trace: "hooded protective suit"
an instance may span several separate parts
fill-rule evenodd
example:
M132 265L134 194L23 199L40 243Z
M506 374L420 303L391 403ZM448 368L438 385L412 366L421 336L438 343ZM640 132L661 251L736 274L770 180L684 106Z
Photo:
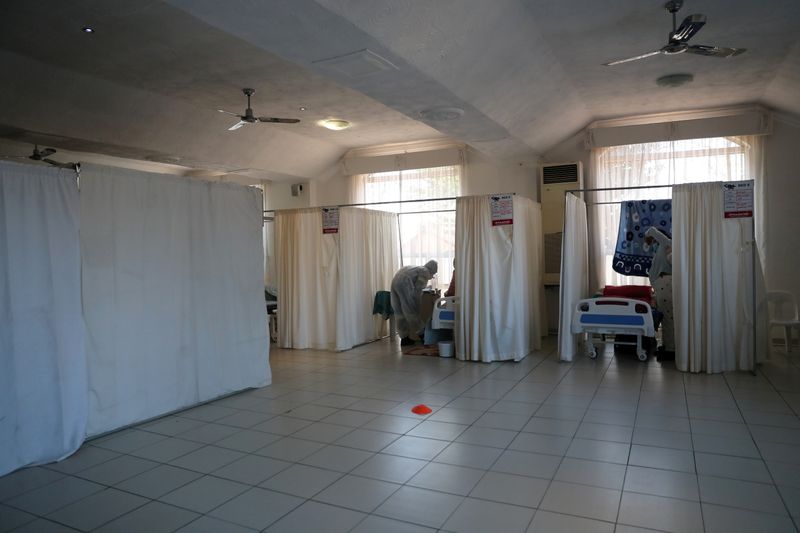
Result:
M652 265L649 271L649 277L654 290L658 309L663 313L662 326L662 338L664 350L668 352L674 352L675 348L674 341L674 325L671 275L672 269L672 258L671 241L664 233L651 226L645 233L646 237L652 238L657 244Z
M391 286L391 303L395 314L397 329L401 338L407 338L414 334L419 334L424 328L419 315L419 305L422 291L438 270L438 265L436 261L431 260L423 266L410 266L402 267L394 276Z

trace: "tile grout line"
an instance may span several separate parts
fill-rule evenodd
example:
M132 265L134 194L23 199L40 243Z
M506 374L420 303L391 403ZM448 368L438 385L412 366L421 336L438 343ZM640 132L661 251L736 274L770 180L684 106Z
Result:
M775 489L786 511L787 516L794 526L796 530L800 529L796 518L792 514L788 504L776 482L773 474L762 454L760 445L753 435L750 425L745 417L733 388L728 380L727 375L723 373L723 378L736 406L740 416L741 416L750 437L759 453L759 456L767 471L772 481L772 485ZM763 377L774 391L778 392L773 383L762 373L756 375Z
M623 478L622 486L620 490L620 500L615 521L615 528L619 521L622 508L622 501L625 491L625 486L627 479L628 470L630 466L630 457L632 452L634 435L636 430L636 423L638 419L639 411L639 406L641 402L644 389L645 380L647 376L646 370L641 372L639 387L639 393L637 398L636 407L634 414L633 426L631 436L631 441L629 446L628 455L625 466L625 471Z
M469 492L466 496L456 495L451 493L447 493L443 491L435 491L439 492L453 496L461 496L462 500L444 520L440 527L436 528L437 530L441 530L449 519L457 512L469 496ZM433 463L433 459L434 459L449 446L449 445L443 449L432 458L428 460L426 466L422 467L416 474L404 482L402 486L408 486L414 488L419 488L421 487L416 487L412 485L407 485L408 481L414 478L420 471L428 466ZM522 381L523 378L529 374L536 368L544 362L548 358L545 358L540 361L521 378L515 382L518 384ZM481 477L476 483L475 486L481 481L490 470L489 470L496 462L502 454L503 452L497 457L489 467L489 469L484 470L484 474ZM474 421L469 425L463 430L462 430L456 438L473 427L479 427L474 425ZM454 398L450 403L461 397L470 387L464 391ZM476 382L473 386L482 381L489 375L491 375L492 371L485 376L481 377L481 379ZM481 416L489 411L486 408ZM449 443L452 444L457 441L454 439ZM497 404L496 400L492 405ZM425 490L435 490L433 489L422 489ZM470 492L471 493L474 488L474 485ZM517 435L521 432L517 431ZM504 450L504 452L507 448L507 445ZM460 465L453 465L456 466L462 466ZM468 442L463 444L469 444ZM463 468L469 468L468 466ZM380 514L375 516L381 516ZM510 441L509 444L510 446Z

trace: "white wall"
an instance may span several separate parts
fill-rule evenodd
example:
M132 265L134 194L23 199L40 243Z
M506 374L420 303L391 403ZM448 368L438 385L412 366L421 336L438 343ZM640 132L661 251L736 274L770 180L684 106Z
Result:
M291 188L294 183L286 182L264 182L265 198L265 209L291 209L307 207L318 204L311 201L314 199L316 191L315 183L303 182L303 191L297 196L292 196L291 192Z
M778 118L774 122L774 133L767 137L765 143L765 160L767 217L766 222L767 267L766 277L768 288L778 290L789 290L800 301L800 277L796 274L800 263L800 206L797 202L800 198L800 121L784 121Z
M526 163L508 162L495 160L471 148L467 148L464 182L462 188L462 195L477 195L499 193L515 193L538 201L539 197L538 186L539 166Z
M510 192L538 200L538 183L539 167L511 162L497 161L471 148L467 148L465 156L465 171L462 184L462 195L475 195ZM273 182L267 192L268 209L284 209L313 206L338 205L350 203L350 177L341 173L329 179L306 184L307 189L301 197L290 197L289 184Z
M775 114L772 134L765 136L766 203L767 263L766 280L769 289L788 290L800 300L800 278L794 274L800 262L800 208L797 201L800 196L800 120ZM584 174L587 179L591 169L589 165L591 153L584 145L584 133L580 132L562 142L544 155L543 160L547 163L582 161L584 165Z

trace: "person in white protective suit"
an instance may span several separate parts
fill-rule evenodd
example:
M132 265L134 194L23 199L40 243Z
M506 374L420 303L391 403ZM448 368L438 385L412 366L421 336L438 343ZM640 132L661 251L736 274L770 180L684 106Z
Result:
M650 246L656 246L653 261L648 273L651 284L655 292L657 307L663 314L662 323L662 340L663 344L660 357L665 358L674 357L675 346L674 341L674 330L673 307L671 274L672 270L672 251L670 238L654 227L650 227L645 233L645 242Z
M422 291L437 272L439 266L435 260L431 260L423 266L404 266L395 275L391 284L391 303L396 319L396 326L401 339L401 345L414 344L413 336L419 337L424 328L419 313L420 299Z

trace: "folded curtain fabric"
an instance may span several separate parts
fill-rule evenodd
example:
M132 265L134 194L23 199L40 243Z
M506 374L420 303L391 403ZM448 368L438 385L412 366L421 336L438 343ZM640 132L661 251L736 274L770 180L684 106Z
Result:
M672 199L662 199L660 200L639 200L622 202L620 206L620 221L616 246L612 266L614 271L627 276L647 277L649 269L652 263L654 250L644 242L645 233L649 227L655 227L670 237L672 233Z

